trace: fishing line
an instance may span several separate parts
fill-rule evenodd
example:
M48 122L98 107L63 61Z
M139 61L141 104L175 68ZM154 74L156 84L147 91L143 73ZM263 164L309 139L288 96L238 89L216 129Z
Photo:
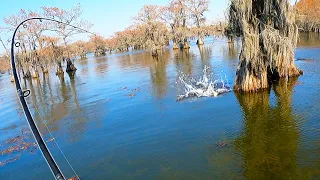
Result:
M80 180L80 179L79 175L78 175L73 167L65 155L61 148L57 142L55 137L53 135L49 128L43 119L39 111L35 105L34 108L36 112L39 116L41 121L42 121L46 128L49 133L49 134L53 140L55 144L58 148L60 152L68 164L70 168L71 168L73 172L79 180Z
M55 137L53 135L49 128L42 117L39 110L38 110L37 106L33 105L35 106L33 106L36 112L39 116L41 121L45 126L56 146L57 146L60 152L73 172L76 176L78 180L80 180L80 176L78 175L68 159L67 158L61 148L57 142ZM43 94L44 92L41 87L41 86L38 87ZM53 119L51 118L51 120L55 120ZM29 94L31 93L30 91Z
M32 17L34 18L29 18L23 21L18 25L14 31L12 38L11 45L11 63L12 71L17 92L21 104L30 129L44 158L56 180L65 180L65 178L59 167L55 161L49 150L46 145L34 120L30 112L29 108L25 99L27 97L30 95L30 90L22 90L19 79L16 67L15 60L15 53L14 51L15 47L20 47L20 42L15 42L15 36L18 31L19 27L22 26L27 29L27 24L24 23L31 20L41 20L39 21L45 20L55 22L78 29L86 33L89 33L95 35L97 34L95 34L86 30L67 23L62 22L54 19L45 18L41 17ZM64 154L61 150L60 146L56 143L58 148L59 148L62 155L66 158ZM66 159L69 165L70 165L70 162ZM45 125L49 131L50 132L49 128ZM72 168L74 172L75 172L72 166L70 166ZM78 178L80 177L75 173Z

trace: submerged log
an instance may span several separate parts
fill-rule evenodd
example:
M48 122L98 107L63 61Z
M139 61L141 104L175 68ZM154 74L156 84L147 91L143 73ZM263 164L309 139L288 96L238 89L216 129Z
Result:
M229 15L229 27L233 28L232 32L242 38L242 49L239 59L239 63L235 78L234 89L240 91L250 92L268 88L273 80L281 78L287 78L301 75L301 71L297 69L294 63L294 55L293 51L296 46L298 38L298 28L295 22L295 15L288 2L289 1L275 0L231 0Z

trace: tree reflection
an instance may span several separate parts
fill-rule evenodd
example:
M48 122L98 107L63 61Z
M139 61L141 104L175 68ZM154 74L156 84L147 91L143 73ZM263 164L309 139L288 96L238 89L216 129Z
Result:
M106 72L108 68L108 64L107 62L108 58L105 56L101 57L99 57L95 59L95 70L96 74L100 74L102 75L106 73L104 72Z
M28 104L32 103L32 109L35 111L34 114L35 119L40 129L45 129L45 125L53 132L59 130L59 128L64 127L68 129L67 133L71 141L75 141L80 140L83 134L87 128L88 118L85 113L80 107L76 86L76 79L75 72L68 73L71 82L66 81L64 74L58 76L60 82L59 82L56 90L54 91L51 87L52 83L50 77L45 77L43 81L35 80L27 80L28 87L31 91L31 93ZM43 133L47 133L46 129ZM58 121L63 119L65 121ZM61 126L66 125L68 126Z
M68 126L68 132L70 135L69 137L73 142L81 139L82 135L83 135L87 128L87 124L89 120L87 116L85 114L81 109L78 100L78 96L76 87L75 82L75 72L72 72L68 73L70 80L71 93L72 93L74 104L75 102L75 109L73 110L71 115L72 119L76 119L71 121L71 124L72 125Z
M223 57L223 59L230 60L237 60L239 57L240 46L238 41L235 42L226 44L228 45L227 47L225 46L222 47Z
M198 46L200 54L201 61L202 65L202 69L204 69L206 65L207 66L210 67L210 60L212 53L212 46L210 46L200 45L202 46Z
M177 70L182 72L186 75L190 75L192 74L193 62L192 63L194 55L191 50L189 51L183 51L177 50L175 51L174 52L174 61Z
M81 66L80 72L81 74L86 76L89 75L88 59L86 58L84 59L80 59L78 62Z
M135 54L128 54L120 56L121 55L117 56L117 57L119 65L121 68L122 69L127 68L140 67L138 66L143 67L148 67L153 61L153 60L152 56L148 53L139 53Z
M273 86L273 89L277 98L277 102L275 107L270 106L269 101L269 93L265 91L264 92L248 94L243 94L235 93L244 114L244 129L242 135L236 140L235 145L236 149L240 152L244 162L244 176L248 179L281 179L285 177L289 179L298 176L297 153L299 133L297 129L295 117L293 116L291 104L291 95L296 79L290 79L287 83L283 79Z
M299 36L298 47L319 47L320 43L320 34L318 33L311 32L307 33L300 33Z
M163 53L163 55L156 60L153 61L151 66L150 67L150 77L151 79L153 92L155 92L157 98L160 98L164 96L165 95L168 88L167 76L166 67L168 63L169 60L168 53Z
M236 52L234 47L234 43L228 43L228 47L229 57L231 57L233 60L235 58L237 53Z
M69 94L70 90L70 88L71 87L67 86L64 75L58 75L58 77L60 81L60 86L56 86L58 87L58 95L60 102L64 103L65 102L69 100L70 98Z

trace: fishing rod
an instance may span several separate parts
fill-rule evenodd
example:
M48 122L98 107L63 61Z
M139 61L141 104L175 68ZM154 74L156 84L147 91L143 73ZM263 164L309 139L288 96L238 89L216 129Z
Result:
M35 122L34 121L27 104L25 98L29 96L31 92L30 90L22 90L17 73L15 62L15 55L14 48L20 46L20 42L15 42L15 37L18 30L20 26L27 27L27 23L26 25L25 22L33 20L40 20L41 23L43 19L44 20L51 21L55 22L76 28L84 32L89 33L95 35L95 34L90 32L86 30L54 19L38 17L32 17L34 18L29 18L23 21L18 25L14 31L12 38L11 47L11 63L14 80L21 105L22 105L24 112L30 128L39 148L50 169L56 180L65 180L65 178L59 167L55 161L48 148L42 137L38 128Z

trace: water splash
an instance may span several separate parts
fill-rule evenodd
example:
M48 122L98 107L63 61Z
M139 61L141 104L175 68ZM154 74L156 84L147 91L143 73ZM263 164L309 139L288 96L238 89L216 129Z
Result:
M199 97L197 98L204 97L216 97L220 95L231 91L232 90L230 85L227 80L226 75L224 75L224 79L221 75L219 80L212 80L211 76L209 72L210 68L206 66L205 66L202 77L198 80L198 81L193 78L189 78L189 77L182 74L179 76L179 80L182 84L184 87L184 94L180 95L177 96L177 101L183 100L183 99L191 97Z

